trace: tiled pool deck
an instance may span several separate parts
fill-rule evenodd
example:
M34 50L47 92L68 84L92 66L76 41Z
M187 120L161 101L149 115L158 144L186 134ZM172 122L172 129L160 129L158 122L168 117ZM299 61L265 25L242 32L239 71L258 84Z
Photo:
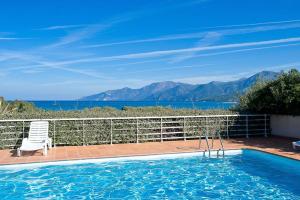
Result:
M42 151L32 152L25 152L22 157L16 157L16 150L0 150L0 164L13 164L22 163L41 162L65 160L96 158L113 157L126 156L141 155L160 154L169 153L192 152L199 151L198 145L200 141L196 140L189 140L187 141L179 141L157 142L134 144L124 144L102 145L80 146L69 146L52 148L48 153L47 157L42 155ZM261 150L267 152L300 160L300 152L295 152L292 148L291 142L295 141L289 138L277 137L272 137L265 138L261 137L257 138L248 138L250 139L243 138L224 140L224 149L236 149L247 148ZM219 141L214 141L214 149L219 148ZM202 145L204 148L204 139Z

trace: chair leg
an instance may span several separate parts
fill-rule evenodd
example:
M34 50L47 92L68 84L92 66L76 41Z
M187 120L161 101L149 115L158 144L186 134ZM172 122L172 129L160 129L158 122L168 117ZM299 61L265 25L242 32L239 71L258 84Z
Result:
M20 148L17 148L17 156L20 157L21 156L21 152Z
M296 150L296 146L294 142L292 144L294 150Z
M52 138L49 138L48 142L48 146L50 150L52 147Z
M45 145L43 151L43 155L46 156L47 156L47 145Z

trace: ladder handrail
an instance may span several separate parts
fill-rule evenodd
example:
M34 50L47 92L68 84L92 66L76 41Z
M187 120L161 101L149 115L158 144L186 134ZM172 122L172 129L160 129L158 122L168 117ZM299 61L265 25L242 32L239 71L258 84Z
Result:
M201 149L201 143L202 137L202 133L205 132L205 137L204 135L206 142L207 148L209 153L209 157L210 157L211 151L210 146L208 140L208 135L206 130L204 131L200 131L199 142L199 149Z
M220 131L217 131L219 137L220 145L221 143L221 147L220 151L221 149L223 153L223 158L225 154L224 149L223 141L221 136Z
M219 156L219 151L222 151L223 158L225 154L225 151L223 143L222 137L220 133L220 130L216 130L212 135L211 137L212 139L212 146L213 148L213 143L215 138L218 137L218 138L220 142L221 147L218 151L217 149L217 156ZM202 130L201 132L200 130L199 139L199 149L201 149L201 141L203 137L203 132L205 133L204 137L206 141L207 149L209 153L209 158L211 154L211 148L208 141L208 137L209 137L207 132L206 130ZM204 152L206 151L205 149Z

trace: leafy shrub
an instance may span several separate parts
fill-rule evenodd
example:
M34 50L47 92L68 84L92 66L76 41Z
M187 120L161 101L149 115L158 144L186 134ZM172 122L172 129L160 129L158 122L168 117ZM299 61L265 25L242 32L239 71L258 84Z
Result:
M18 101L20 100L10 101L5 101L3 97L0 97L0 113L3 114L9 114L18 113L31 112L39 110L32 104L33 103Z
M285 73L282 73L276 80L268 82L259 82L247 91L246 94L240 97L240 101L238 106L238 110L244 112L264 113L273 114L283 114L300 115L300 72L295 69L293 69Z
M210 115L219 114L217 115L226 114L235 114L238 112L227 110L203 110L181 109L175 109L160 107L124 107L124 109L120 110L114 108L108 107L96 107L98 108L87 109L75 111L48 111L39 109L29 110L21 112L7 112L0 115L0 119L41 119L64 118L101 118L122 117L126 117L161 116L174 116L195 115Z

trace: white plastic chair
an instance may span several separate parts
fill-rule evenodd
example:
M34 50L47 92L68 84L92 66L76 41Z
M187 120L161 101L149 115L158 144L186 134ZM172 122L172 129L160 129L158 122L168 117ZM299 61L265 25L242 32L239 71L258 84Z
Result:
M295 141L297 142L292 142L293 148L295 150L300 149L300 141Z
M52 148L52 139L48 137L49 122L47 121L34 121L30 123L30 128L28 138L24 138L22 141L22 143L21 147L17 149L17 155L20 156L22 151L34 151L38 150L43 149L43 155L47 155L47 148Z

